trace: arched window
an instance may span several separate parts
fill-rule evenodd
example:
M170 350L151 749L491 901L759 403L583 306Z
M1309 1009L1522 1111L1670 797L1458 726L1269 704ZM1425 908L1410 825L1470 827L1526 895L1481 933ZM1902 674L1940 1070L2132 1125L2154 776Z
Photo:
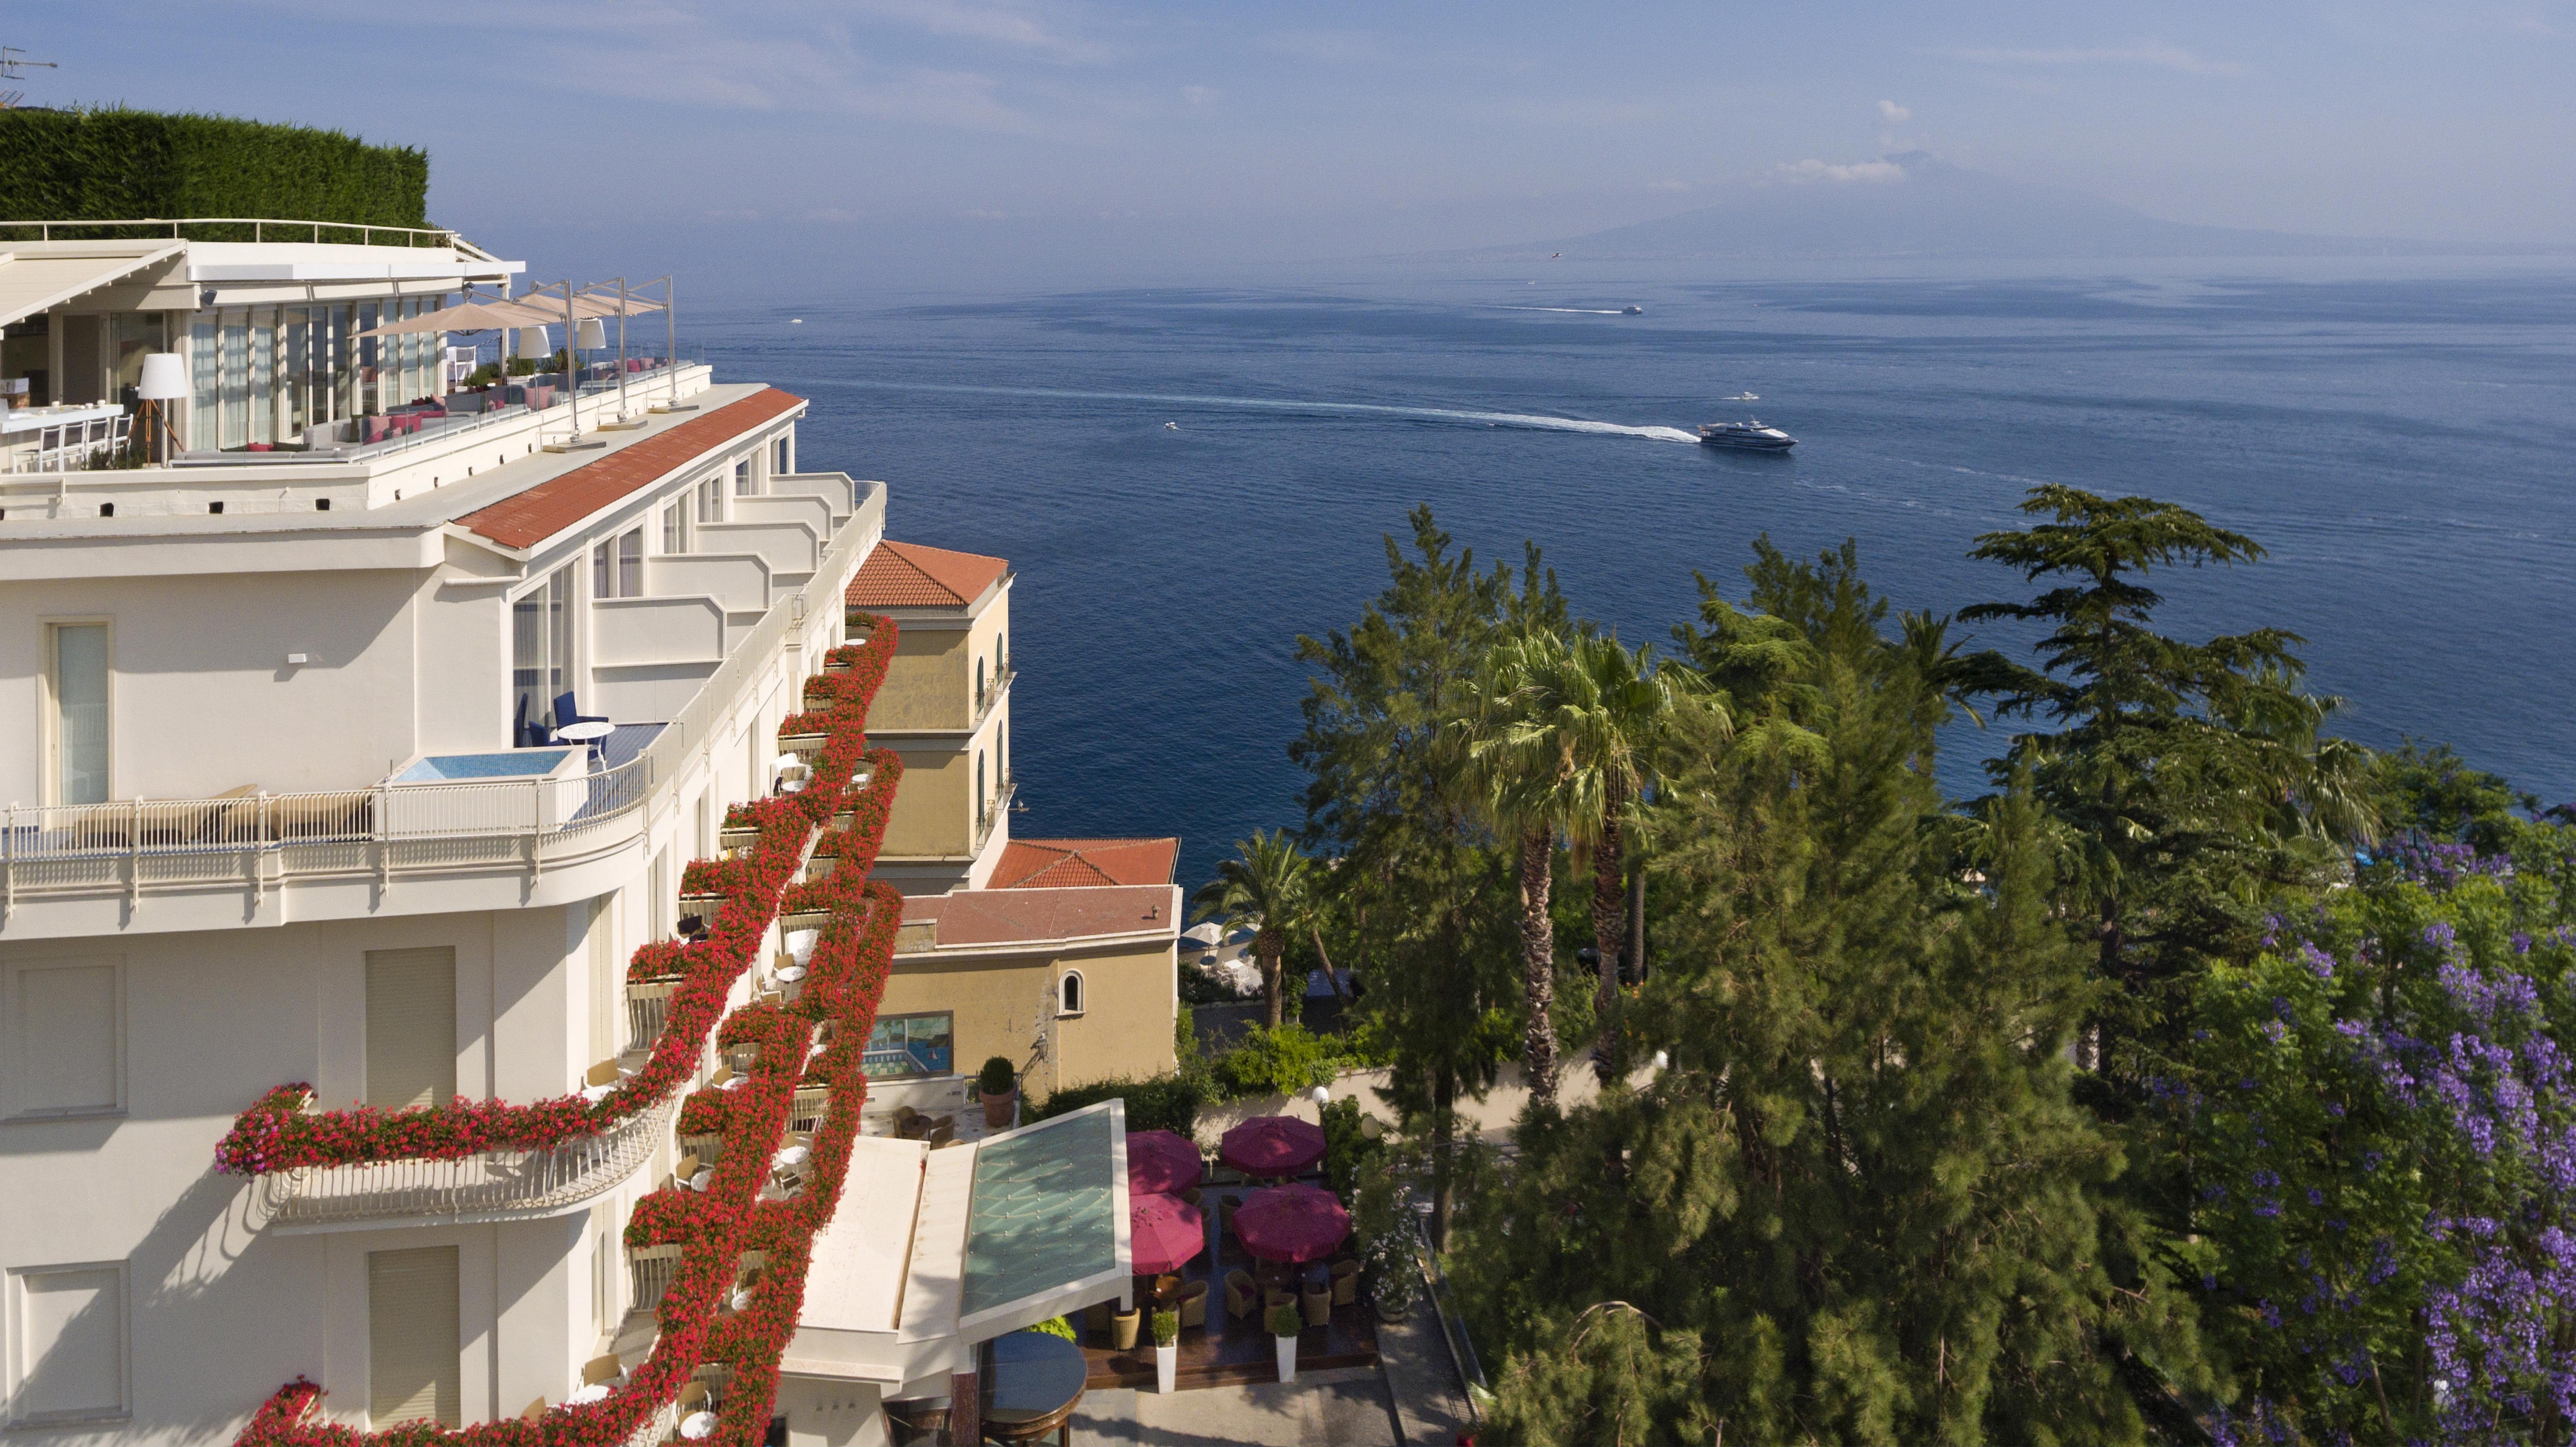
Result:
M976 757L975 798L979 816L986 803L985 781L986 777L985 754L979 750Z
M1059 980L1059 1013L1063 1015L1077 1015L1083 1013L1085 1006L1085 981L1080 971L1068 970Z
M974 696L977 706L980 707L985 694L986 678L986 661L978 657L975 667L975 691Z

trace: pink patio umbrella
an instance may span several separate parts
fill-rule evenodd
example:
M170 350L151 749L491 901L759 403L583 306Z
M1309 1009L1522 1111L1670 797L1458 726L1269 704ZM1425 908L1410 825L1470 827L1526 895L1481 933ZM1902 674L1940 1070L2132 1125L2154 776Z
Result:
M1207 1239L1201 1210L1165 1193L1130 1194L1131 1270L1138 1275L1158 1275L1175 1271L1204 1250Z
M1310 1186L1291 1185L1271 1188L1256 1193L1234 1210L1235 1232L1250 1255L1273 1261L1304 1262L1322 1259L1350 1235L1351 1223L1348 1214L1329 1192Z
M1197 1184L1202 1175L1202 1163L1196 1144L1168 1131L1141 1131L1127 1134L1127 1169L1130 1193L1170 1193Z
M1247 1176L1263 1178L1292 1176L1309 1169L1322 1159L1326 1148L1324 1133L1319 1125L1289 1116L1267 1116L1250 1119L1227 1131L1222 1138L1220 1160Z

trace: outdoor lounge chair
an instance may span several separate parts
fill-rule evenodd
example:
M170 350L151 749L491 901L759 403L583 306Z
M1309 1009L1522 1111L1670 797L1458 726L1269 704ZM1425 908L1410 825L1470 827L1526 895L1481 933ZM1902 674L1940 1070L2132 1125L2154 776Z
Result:
M1260 1304L1260 1294L1252 1277L1240 1267L1229 1271L1225 1278L1227 1309L1231 1316L1239 1319L1252 1314Z
M1304 1320L1309 1327L1322 1327L1330 1324L1332 1305L1332 1290L1326 1286L1307 1287L1301 1294Z
M1204 1281L1192 1281L1185 1285L1176 1299L1179 1324L1182 1328L1205 1327L1208 1295L1208 1283Z
M1331 1295L1334 1306L1355 1304L1358 1279L1360 1268L1356 1261L1344 1260L1333 1264L1331 1268Z

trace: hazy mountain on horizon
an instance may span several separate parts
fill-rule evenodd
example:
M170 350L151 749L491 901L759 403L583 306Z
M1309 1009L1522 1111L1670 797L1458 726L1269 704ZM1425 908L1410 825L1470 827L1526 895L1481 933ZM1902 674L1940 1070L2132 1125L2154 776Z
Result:
M1967 257L2327 256L2458 254L2478 249L2433 242L2326 236L2169 222L2072 188L2019 181L1951 164L1926 151L1911 151L1856 165L1787 167L1715 205L1560 240L1482 249L1476 255L1500 258L1562 253L1569 258L1627 260L1732 257L1799 258L1936 256Z

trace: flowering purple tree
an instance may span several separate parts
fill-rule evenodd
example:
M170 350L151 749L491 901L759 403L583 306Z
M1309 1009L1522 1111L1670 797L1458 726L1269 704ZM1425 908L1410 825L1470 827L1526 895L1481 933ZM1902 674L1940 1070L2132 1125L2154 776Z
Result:
M2576 1019L2575 955L2552 868L2524 871L2458 846L2409 841L2323 906L2274 922L2267 952L2247 967L2213 969L2199 991L2200 1023L2190 1077L2159 1081L2156 1094L2180 1130L2198 1196L2189 1255L2203 1287L2206 1326L2237 1372L2235 1400L2212 1414L2220 1441L2568 1441L2576 1420L2576 1085L2559 1042ZM2565 830L2533 831L2556 854Z

